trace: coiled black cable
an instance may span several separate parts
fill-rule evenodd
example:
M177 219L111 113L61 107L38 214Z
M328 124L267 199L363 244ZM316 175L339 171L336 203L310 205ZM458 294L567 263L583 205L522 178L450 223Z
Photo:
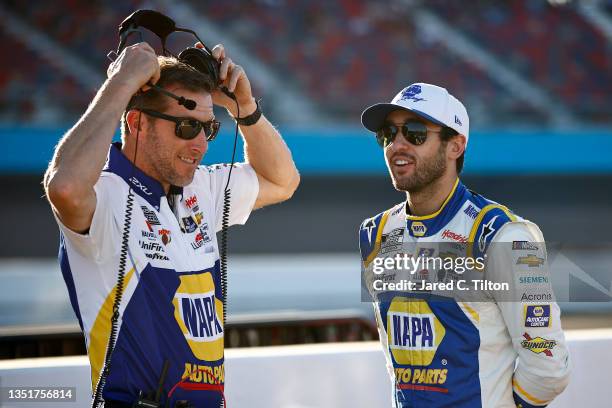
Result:
M222 217L221 242L220 245L220 275L223 310L223 324L225 328L227 313L227 260L228 238L229 219L231 207L231 189L229 189L229 185L231 178L232 170L234 166L238 135L238 125L236 122L233 150L227 181L224 190L224 199ZM236 105L237 113L236 118L240 117L240 112L239 105L234 96L233 98Z
M133 209L134 193L130 184L128 193L122 235L118 274L113 305L113 313L111 317L111 328L105 354L104 364L100 372L93 399L92 408L99 408L103 401L102 394L107 378L110 372L110 363L117 338L118 328L118 322L120 315L120 308L124 287L125 272L129 248L129 236ZM136 135L134 158L132 169L132 177L134 174L137 153L140 127L140 117L141 113L139 111L138 128Z
M224 193L224 198L222 218L222 224L220 248L220 276L223 310L223 325L225 325L227 314L227 253L228 237L227 230L229 227L229 221L231 190L226 186Z
M229 189L229 185L231 178L232 170L234 166L238 135L238 123L236 123L235 130L234 142L231 161L226 184L224 190L224 197L222 217L221 242L220 245L220 276L223 310L223 326L225 332L225 328L227 313L227 260L228 238L229 219L231 208L231 189ZM232 93L232 99L235 101L237 112L236 118L240 118L240 112L239 105ZM226 406L225 398L223 398L220 405L221 408L227 407Z

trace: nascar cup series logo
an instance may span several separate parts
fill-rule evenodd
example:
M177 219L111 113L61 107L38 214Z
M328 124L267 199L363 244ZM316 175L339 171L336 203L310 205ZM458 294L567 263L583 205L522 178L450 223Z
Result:
M387 315L388 341L391 353L398 364L425 366L431 364L437 350L445 335L445 329L426 302L422 300L411 300L401 297L395 297L391 304Z
M215 297L213 280L210 271L201 274L185 275L180 276L181 283L176 291L173 301L175 318L192 352L198 359L208 361L217 361L223 357L223 328L222 323L223 307L222 302Z

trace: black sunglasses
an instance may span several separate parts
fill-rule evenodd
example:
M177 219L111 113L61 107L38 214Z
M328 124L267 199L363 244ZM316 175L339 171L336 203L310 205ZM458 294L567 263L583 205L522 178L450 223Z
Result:
M400 129L406 141L414 145L422 145L426 141L428 132L440 133L442 131L438 131L427 128L426 124L417 120L408 120L403 125L399 126L387 123L382 126L376 133L376 138L379 145L384 148L393 143Z
M174 122L176 124L175 131L176 136L182 139L189 140L194 139L200 132L203 128L207 141L211 141L215 139L221 125L219 121L215 120L204 122L192 118L176 117L152 110L148 109L140 109L140 111L150 116Z

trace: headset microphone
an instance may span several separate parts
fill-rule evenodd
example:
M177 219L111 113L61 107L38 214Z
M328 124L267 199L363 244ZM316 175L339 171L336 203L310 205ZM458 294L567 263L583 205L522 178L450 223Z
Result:
M159 92L167 96L176 100L179 105L183 105L186 109L190 110L194 110L197 104L194 100L188 99L182 96L178 96L172 93L157 85L148 82L147 85Z
M179 105L183 105L186 109L190 110L194 110L198 104L194 100L188 99L182 96L179 96L157 85L152 83L149 81L146 85L155 90L177 101ZM113 50L106 55L113 63L116 59L117 55Z

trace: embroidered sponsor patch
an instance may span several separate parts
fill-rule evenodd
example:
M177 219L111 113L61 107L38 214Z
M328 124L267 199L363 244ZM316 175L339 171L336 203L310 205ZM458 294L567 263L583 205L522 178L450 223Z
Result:
M540 337L532 338L528 333L524 333L523 336L526 340L521 341L521 347L525 349L529 350L536 354L540 354L542 353L551 358L553 355L551 350L555 347L557 343L555 340L551 340Z
M524 323L525 327L550 327L550 305L524 305Z
M512 246L512 250L531 250L535 251L539 250L538 246L535 244L531 242L527 241L513 241Z
M531 268L535 267L539 267L544 264L544 259L537 256L533 254L528 254L530 255L519 257L518 258L516 264L519 265L526 265L530 267Z

